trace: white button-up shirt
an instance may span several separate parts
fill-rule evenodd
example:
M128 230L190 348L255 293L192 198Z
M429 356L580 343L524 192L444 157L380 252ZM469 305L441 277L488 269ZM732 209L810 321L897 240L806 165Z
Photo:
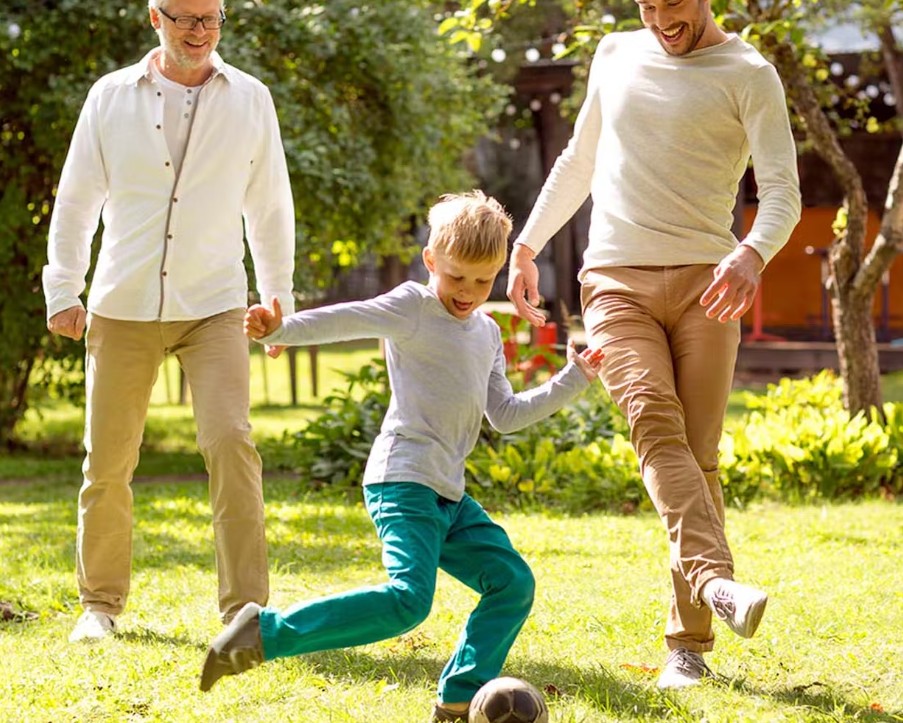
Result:
M275 110L269 90L258 80L227 64L214 52L215 73L197 94L195 114L181 168L174 167L164 134L164 96L149 70L157 48L139 63L104 76L92 87L79 118L57 190L49 234L48 263L42 274L48 317L79 304L91 258L91 243L101 217L105 228L88 298L88 311L107 318L138 321L179 321L203 318L247 305L247 279L243 264L245 232L253 259L258 291L265 302L277 295L284 310L293 311L294 213L287 169Z

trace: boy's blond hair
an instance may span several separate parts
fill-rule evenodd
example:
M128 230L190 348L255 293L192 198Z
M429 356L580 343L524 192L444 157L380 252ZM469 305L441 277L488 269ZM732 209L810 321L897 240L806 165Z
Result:
M512 220L498 201L478 190L467 193L445 195L429 210L428 219L430 230L428 245L434 252L442 253L452 261L477 264L496 263L500 269L507 262L508 240L512 230Z

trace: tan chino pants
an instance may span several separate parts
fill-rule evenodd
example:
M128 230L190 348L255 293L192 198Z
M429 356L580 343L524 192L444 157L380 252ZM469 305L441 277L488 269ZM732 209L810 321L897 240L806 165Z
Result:
M267 603L268 579L260 458L250 438L249 409L249 347L242 331L243 309L236 309L204 319L180 322L147 322L117 321L90 314L86 342L86 414L84 480L79 496L76 568L81 603L85 609L118 614L124 609L130 586L133 523L131 481L137 462L151 392L165 354L174 352L185 372L191 392L197 431L197 442L208 469L219 588L219 609L226 622L247 602Z
M699 653L712 650L714 642L710 610L698 601L703 585L714 577L733 578L733 562L724 531L724 507L718 469L718 447L740 339L739 321L723 324L707 318L698 298L713 280L713 265L671 267L612 267L588 271L582 286L583 315L589 343L606 351L600 376L611 397L627 417L643 480L651 499L668 530L673 591L665 638L668 648L684 647Z

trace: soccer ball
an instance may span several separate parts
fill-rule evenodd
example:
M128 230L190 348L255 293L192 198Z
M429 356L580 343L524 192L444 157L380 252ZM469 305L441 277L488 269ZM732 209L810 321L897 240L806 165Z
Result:
M502 677L490 681L480 688L471 703L468 723L548 723L548 709L542 694L531 684L518 678Z

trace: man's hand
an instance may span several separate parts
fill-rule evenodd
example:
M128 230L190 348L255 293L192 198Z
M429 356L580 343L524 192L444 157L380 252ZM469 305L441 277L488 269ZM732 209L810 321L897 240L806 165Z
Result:
M752 247L741 244L714 269L714 280L700 298L700 304L707 308L706 316L724 323L730 320L738 320L752 305L761 282L761 272L764 267L764 260Z
M569 340L567 347L567 360L575 363L581 370L590 382L596 379L601 368L601 364L604 354L600 349L584 349L581 353L577 353L575 344L573 340Z
M539 271L533 259L535 255L532 249L523 244L515 244L511 253L507 293L508 298L515 305L518 315L526 320L534 326L541 327L545 325L545 316L536 308L540 302L540 297L538 289Z
M246 336L255 340L271 335L281 327L283 316L279 299L273 296L272 303L272 311L261 305L257 304L250 307L246 313L244 324L244 331ZM273 358L278 357L286 347L266 345L266 353Z
M47 326L50 332L73 339L77 341L81 339L86 326L86 310L81 306L75 306L67 309L56 314L49 319Z

